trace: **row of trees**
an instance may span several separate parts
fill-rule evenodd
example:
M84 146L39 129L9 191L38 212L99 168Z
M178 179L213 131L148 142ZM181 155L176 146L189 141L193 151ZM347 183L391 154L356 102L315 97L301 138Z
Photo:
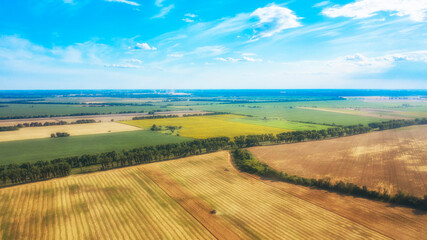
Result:
M155 119L172 118L176 118L180 116L176 115L150 115L148 116L141 116L133 117L132 120L136 120L151 119Z
M6 166L0 166L0 179L4 185L8 179L12 184L30 182L52 178L57 177L68 176L71 170L71 166L67 163L63 161L50 162L48 161L39 161L34 164L28 163L24 163L20 165L14 164L10 164Z
M232 151L233 160L239 170L260 176L270 178L276 180L304 186L313 187L326 190L375 200L403 205L418 209L427 210L427 194L422 198L405 194L400 191L393 196L389 195L386 191L380 192L372 190L368 190L366 186L361 187L352 183L346 183L342 181L332 183L329 178L320 179L306 178L294 175L288 175L287 173L279 172L271 168L266 164L260 162L253 158L249 151L242 149L236 149Z
M166 160L178 158L205 153L213 152L224 149L230 149L230 138L226 137L218 137L213 138L203 139L180 143L172 144L167 144L147 147L137 148L130 150L126 150L118 152L114 151L97 154L86 154L79 157L67 157L54 160L54 162L67 162L73 168L80 168L95 165L101 165L102 170L116 167L120 167Z
M131 118L134 120L153 119L172 118L177 118L180 116L178 115L150 115L148 116L139 116ZM216 115L231 114L228 112L209 112L211 113L193 114L183 114L182 118L183 117L202 116L207 115ZM150 111L149 113L151 113ZM154 114L154 112L152 113Z
M66 132L55 132L57 133L52 133L51 136L51 138L55 138L66 137L70 136L70 134Z
M369 123L368 126L374 129L383 130L398 128L408 126L414 125L418 125L427 124L427 118L420 118L422 119L416 118L418 119L408 120L397 120L385 121L378 123Z
M61 114L51 114L37 115L17 116L10 116L0 117L0 120L11 119L15 119L34 118L49 118L58 117L77 116L97 115L122 114L133 113L144 113L144 110L140 110L142 111L128 111L112 112L101 113L99 112L85 113L81 113Z
M18 130L19 128L32 127L50 126L61 125L67 125L68 123L69 122L64 121L60 121L58 122L47 122L43 123L39 122L23 123L20 123L14 126L0 127L0 131L9 131ZM72 122L69 124L80 124L89 123L93 123L97 122L93 119L81 119L83 120L78 120L74 122Z
M0 132L5 131L15 131L19 129L19 127L15 126L7 126L3 127L0 127Z
M52 164L66 163L72 168L80 168L97 165L100 165L102 170L112 168L166 160L222 150L254 146L262 144L286 142L287 143L323 139L330 137L337 137L365 133L373 128L360 125L341 127L315 131L299 131L282 133L275 135L271 134L253 135L235 137L233 142L227 137L220 137L204 139L200 139L186 142L173 144L166 144L154 146L138 148L116 152L116 151L107 152L99 154L87 154L80 156L60 158L47 163ZM421 119L412 121L405 124L427 124L427 119ZM265 166L257 164L255 168L264 169L259 171L267 171ZM324 182L307 182L316 185L322 185ZM11 169L7 166L0 166L1 169ZM26 181L33 178L26 176ZM244 155L243 159L247 159L248 155ZM335 187L340 189L342 184ZM383 126L390 123L384 122ZM309 180L302 180L301 181L306 182ZM51 173L48 178L53 176ZM375 196L376 193L371 193Z

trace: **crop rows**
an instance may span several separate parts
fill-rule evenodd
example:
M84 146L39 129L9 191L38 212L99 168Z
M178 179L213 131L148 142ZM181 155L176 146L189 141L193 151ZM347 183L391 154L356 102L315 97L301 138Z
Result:
M381 239L387 237L333 213L306 202L284 192L259 182L257 180L239 175L228 162L228 153L224 152L206 155L205 156L160 163L144 167L158 168L169 175L196 196L205 201L215 209L220 217L227 221L231 228L243 238L282 239L303 239L315 237L328 239L345 238L370 238Z
M188 239L192 238L203 239L213 239L212 235L154 183L147 177L135 168L128 168L106 172L30 184L0 190L0 234L2 239Z

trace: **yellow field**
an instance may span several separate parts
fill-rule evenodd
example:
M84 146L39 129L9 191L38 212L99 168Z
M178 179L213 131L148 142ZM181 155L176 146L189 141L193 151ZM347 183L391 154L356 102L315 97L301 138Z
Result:
M22 128L16 131L10 131L0 132L0 142L4 142L11 141L33 139L46 138L50 137L51 133L62 132L67 132L72 136L83 135L98 134L112 132L116 132L131 131L140 130L140 128L114 122L105 122L101 123L78 124L66 125L45 126L41 127L32 127Z
M177 203L171 198L137 168L130 168L92 174L76 176L44 182L29 184L0 190L0 239L156 239L213 239L212 235Z
M381 232L369 225L369 221L386 223L395 218L392 227L399 228L399 208L392 209L393 215L388 215L387 210L373 219L367 220L363 225L311 203L309 199L302 199L247 175L240 173L232 167L227 151L169 161L88 174L0 189L0 234L2 239L188 239L387 239L387 231ZM413 214L410 225L419 227L407 230L419 238L426 229L417 222L417 218L426 220L424 216ZM216 214L211 214L211 210L216 210Z
M242 123L228 121L229 119L238 118L242 118L242 116L228 114L226 115L198 116L190 117L171 118L159 119L148 119L128 121L122 121L121 123L129 124L130 125L148 129L154 124L165 126L182 126L182 128L179 132L180 136L201 139L212 137L226 136L232 138L235 136L255 134L262 134L271 133L275 134L284 132L289 130L278 128Z

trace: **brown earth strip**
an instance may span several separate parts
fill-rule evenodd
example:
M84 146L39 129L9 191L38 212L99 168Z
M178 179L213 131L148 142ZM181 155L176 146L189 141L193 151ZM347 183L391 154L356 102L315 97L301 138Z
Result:
M395 120L398 119L403 119L407 120L409 119L413 119L413 117L404 116L400 116L386 115L376 111L372 110L373 109L368 110L360 109L362 110L358 111L351 109L342 110L342 109L319 108L306 107L299 107L297 108L306 109L320 111L330 112L337 113L353 115L357 115L361 116L372 117L387 119ZM405 114L405 112L400 112L401 114ZM397 111L394 112L397 113Z
M427 192L427 126L415 126L340 138L327 140L248 148L258 160L266 163L271 167L279 171L308 178L323 178L328 177L333 181L351 182L361 186L366 186L372 190L381 191L385 189L391 194L395 194L399 190L422 198Z
M245 173L241 173L247 176L250 176L265 183L266 184L277 188L287 193L327 210L339 215L347 219L369 228L379 233L394 239L427 239L427 212L412 209L392 204L383 203L361 198L357 198L353 197L311 188L265 179Z
M172 198L176 200L180 205L196 219L212 234L218 239L242 239L241 237L227 227L226 223L224 222L214 214L211 214L212 208L206 203L201 199L188 192L184 187L174 180L170 178L159 170L152 167L153 168L148 169L144 168L139 168L144 174L150 178Z

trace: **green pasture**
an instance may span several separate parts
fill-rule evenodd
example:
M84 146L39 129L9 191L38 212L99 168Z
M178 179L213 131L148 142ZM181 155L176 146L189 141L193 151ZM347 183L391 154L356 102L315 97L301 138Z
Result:
M140 130L138 131L122 132L90 135L78 136L73 136L62 138L52 138L4 142L0 142L0 165L12 163L33 162L40 160L52 160L56 158L71 156L79 156L85 154L91 154L111 151L115 150L117 151L146 146L151 146L160 144L177 143L190 140L187 138L172 136L149 131Z

